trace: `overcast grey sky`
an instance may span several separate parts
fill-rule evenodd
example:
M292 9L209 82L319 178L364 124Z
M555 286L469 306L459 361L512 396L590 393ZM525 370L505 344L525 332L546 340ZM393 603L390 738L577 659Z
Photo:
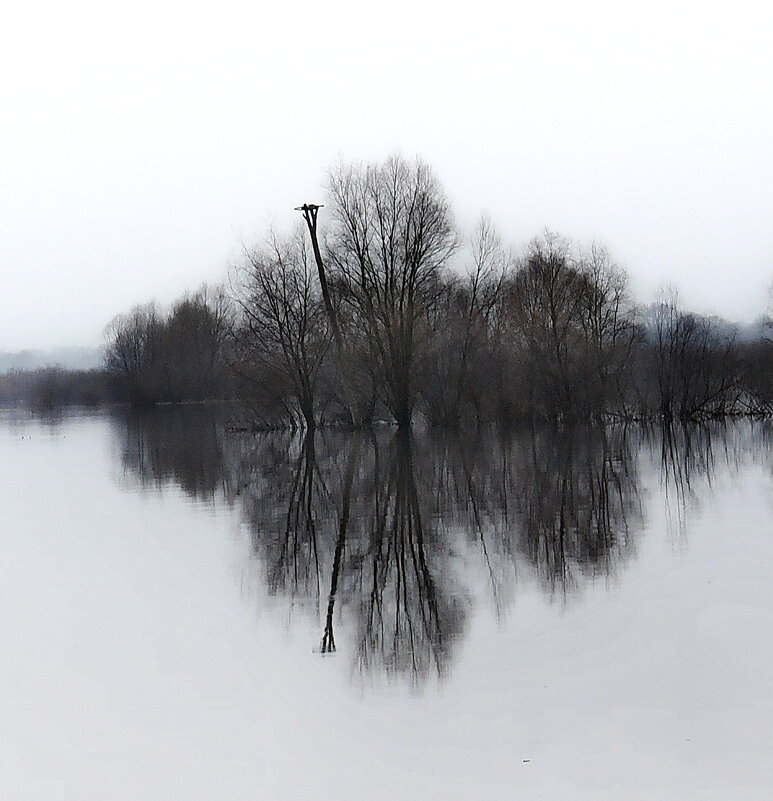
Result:
M325 172L335 160L418 154L434 166L453 202L460 225L469 227L481 210L489 213L508 242L520 244L547 226L579 240L602 239L629 270L639 299L649 301L659 283L674 282L689 306L746 321L764 310L773 272L773 61L765 3L501 3L347 2L87 3L17 2L4 11L0 39L0 349L101 344L103 326L115 314L151 297L167 303L183 290L220 278L242 243L258 239L268 223L291 225L294 204L321 199Z

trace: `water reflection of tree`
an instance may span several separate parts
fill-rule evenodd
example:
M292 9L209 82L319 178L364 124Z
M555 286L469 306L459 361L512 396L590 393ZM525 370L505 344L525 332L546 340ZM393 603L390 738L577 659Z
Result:
M309 601L320 617L322 652L337 650L336 626L356 631L353 647L361 670L393 672L419 677L446 672L466 620L470 597L481 592L475 584L474 559L482 565L497 614L504 610L517 563L526 563L539 575L547 591L568 594L588 578L609 573L631 552L642 517L634 458L635 446L622 429L523 430L502 438L491 433L462 436L389 434L348 436L324 434L278 447L274 438L262 437L243 463L243 470L253 471L244 500L256 553L265 569L269 592ZM464 561L453 560L463 551Z
M235 478L233 483L241 497L242 511L249 524L253 548L264 568L268 592L273 595L282 594L295 598L318 598L322 590L324 558L334 523L334 498L327 485L333 476L324 477L319 465L314 435L275 435L257 438L239 437L237 448L232 448L231 457ZM327 465L331 474L334 465Z
M413 441L410 435L399 431L389 444L387 456L383 463L375 450L372 466L375 490L367 519L367 547L358 563L356 586L360 600L359 613L358 661L366 670L378 666L388 671L405 672L418 676L431 672L443 675L448 667L454 642L463 629L465 617L465 604L459 593L453 591L453 583L446 569L447 561L444 557L447 544L432 525L427 506L429 486L421 479L431 478L430 471L415 469Z
M633 546L633 534L640 526L642 513L630 442L623 429L581 428L576 430L533 433L519 445L521 449L514 478L516 482L514 503L520 522L520 546L550 589L564 591L577 586L580 576L609 574Z
M335 436L320 433L306 436L300 443L276 437L261 437L252 452L243 456L240 483L245 513L249 521L254 549L264 567L269 592L305 601L323 617L320 651L327 654L336 650L336 627L344 617L356 633L354 646L361 669L405 673L419 679L431 672L444 673L450 658L451 642L462 626L463 614L444 572L434 532L428 521L414 467L411 438L404 434Z
M509 444L489 431L477 430L456 434L440 433L424 438L422 449L430 452L428 467L433 473L431 495L434 516L446 530L462 532L467 543L480 560L486 576L486 581L497 618L503 615L515 578L514 536L508 517L512 503L510 482L511 456Z
M731 422L713 421L702 423L672 423L645 430L647 442L659 455L660 478L665 498L667 523L675 526L680 537L686 537L689 511L698 507L702 496L701 490L712 490L719 467L728 467L736 473L746 455L754 450L748 438L752 432L748 426L739 427Z
M578 588L581 578L610 573L630 551L642 518L634 456L635 448L623 428L577 427L564 429L546 428L514 431L505 436L453 441L444 449L440 504L456 512L455 525L462 525L477 544L485 562L498 612L507 574L501 567L506 560L524 560L537 572L548 591L565 593Z
M759 440L762 444L763 457L773 477L773 423L770 419L766 419L759 424Z
M118 433L121 450L121 461L124 469L134 475L142 485L159 485L172 481L192 497L201 500L212 500L217 492L223 490L226 475L218 410L212 407L191 405L184 407L166 407L143 410L120 410L111 419Z
M526 429L500 434L484 430L455 435L428 431L411 434L389 430L349 433L325 430L310 434L224 435L216 422L205 417L184 421L171 414L121 417L122 461L144 481L176 481L196 498L209 497L220 488L240 508L267 591L319 625L319 651L346 651L362 672L402 675L415 682L447 673L466 624L471 602L489 597L498 616L508 609L517 574L536 572L546 592L567 595L589 578L610 573L631 553L641 518L634 453L638 444L618 428Z

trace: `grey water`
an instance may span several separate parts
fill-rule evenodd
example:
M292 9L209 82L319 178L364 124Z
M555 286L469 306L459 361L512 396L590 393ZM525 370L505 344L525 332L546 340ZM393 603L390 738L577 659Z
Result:
M393 431L242 434L227 431L228 409L167 407L148 412L81 412L46 418L0 411L0 771L3 799L299 799L770 799L773 785L773 425L749 420L693 426L541 428L451 434L418 429L408 436Z

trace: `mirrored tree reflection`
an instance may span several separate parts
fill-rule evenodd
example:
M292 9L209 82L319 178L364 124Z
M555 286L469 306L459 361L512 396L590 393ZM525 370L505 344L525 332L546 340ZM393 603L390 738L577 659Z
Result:
M355 433L324 429L315 433L227 434L214 419L179 421L162 415L121 417L116 423L121 439L122 463L144 482L174 481L198 499L221 492L237 509L249 532L251 548L265 592L318 630L309 648L346 659L360 675L401 677L414 684L449 673L474 605L499 617L512 608L519 579L534 575L548 595L569 599L588 582L616 571L633 552L642 517L637 469L638 439L615 427L541 428L498 433L486 430L456 434L420 430L411 434L384 428Z
M485 562L498 612L507 582L515 573L501 570L505 559L528 567L538 576L547 592L565 595L580 588L582 580L611 573L632 551L636 536L643 522L636 466L637 443L621 428L573 427L565 429L541 428L509 432L508 436L480 438L474 441L458 439L447 442L442 457L435 460L443 479L438 497L446 514L455 509L453 523L464 528Z
M203 501L212 500L218 492L224 492L226 475L223 446L222 413L210 406L191 405L183 407L161 407L145 409L120 409L111 418L120 450L120 459L124 470L138 480L142 486L160 485L173 482L192 498Z
M660 476L665 494L667 522L682 539L686 534L688 509L697 504L699 485L711 485L716 465L715 441L719 440L720 448L724 438L723 431L714 432L708 425L688 425L677 423L667 423L657 429L655 436L659 440Z
M622 429L584 428L568 432L538 431L514 444L517 455L513 506L520 523L519 547L550 590L565 592L578 586L581 577L609 574L630 553L642 521L642 511L631 441Z
M463 594L455 585L448 569L448 538L441 535L430 513L429 505L432 473L423 464L416 468L413 437L399 431L390 441L383 457L375 450L371 466L373 491L370 506L363 516L363 551L356 561L358 569L353 576L359 599L358 634L358 659L362 668L371 669L377 666L386 670L421 675L432 671L443 676L450 662L454 642L463 631L467 609Z
M702 499L714 488L717 475L728 470L734 475L747 457L759 458L768 452L764 433L767 422L753 423L718 420L699 423L673 423L644 429L645 438L652 451L658 454L659 474L665 497L667 522L681 538L686 537L689 513L700 509Z
M320 651L330 654L338 649L337 627L343 623L351 630L347 641L362 671L381 670L421 677L431 672L443 675L449 662L453 640L463 627L464 608L446 570L439 544L416 473L410 436L390 433L343 436L316 434L298 438L275 435L256 439L241 452L238 484L256 555L262 564L269 593L285 595L316 613L321 620Z
M464 633L471 605L488 596L498 616L507 610L518 571L536 573L547 592L568 597L586 581L612 572L631 554L642 519L635 458L636 444L622 429L584 428L564 430L530 430L501 437L490 432L461 436L425 432L414 435L390 432L350 435L325 432L303 438L275 435L255 438L241 456L238 481L255 553L264 569L268 591L306 605L321 623L319 650L326 654L342 648L338 628L346 631L345 646L361 671L403 674L417 680L430 675L444 676L452 662L455 645Z
M763 452L767 467L773 479L773 423L769 418L758 424L758 439L763 445Z

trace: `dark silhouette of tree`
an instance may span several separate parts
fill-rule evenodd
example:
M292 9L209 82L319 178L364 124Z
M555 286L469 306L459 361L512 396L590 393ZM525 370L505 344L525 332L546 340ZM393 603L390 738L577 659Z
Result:
M116 317L106 329L107 344L105 355L105 366L118 385L118 396L138 405L161 402L200 401L224 396L227 392L226 346L230 333L230 305L223 289L210 289L206 285L194 294L180 299L166 316L154 303L136 307L127 314Z
M162 330L160 346L165 399L176 401L198 401L219 397L226 382L226 347L231 325L231 313L230 304L222 288L210 288L205 286L192 296L185 296L174 304Z
M734 329L723 327L720 321L684 312L679 307L675 291L665 291L655 306L654 327L654 372L657 378L658 410L665 419L688 419L703 415L723 413L734 406L741 380L742 367Z
M636 317L636 312L628 293L628 278L626 273L612 261L608 252L602 245L594 244L587 253L580 257L577 266L583 281L579 307L579 324L582 335L581 340L582 380L576 391L582 394L584 411L591 416L597 416L601 413L626 412L632 383L633 358L641 333Z
M361 423L361 415L353 387L352 362L350 351L344 340L338 318L338 312L333 303L329 287L318 238L318 214L321 206L313 204L305 204L295 209L302 211L309 233L318 274L319 286L333 337L339 371L346 395L348 409L353 427L358 427Z
M395 155L382 164L342 165L332 172L329 181L329 193L332 209L327 260L334 273L334 282L348 316L348 327L362 332L362 344L383 401L399 425L410 425L424 367L425 344L432 335L427 313L437 299L442 271L456 248L456 236L449 204L438 181L429 167L420 161L410 163Z
M241 312L235 335L235 367L250 396L254 413L258 416L272 411L310 430L315 429L320 404L319 383L330 342L329 330L316 274L301 229L285 240L273 235L266 247L250 252L238 275L237 301ZM270 416L265 422L272 423Z
M138 404L155 402L158 398L160 377L160 347L161 331L163 324L159 310L155 304L134 307L129 313L117 316L108 326L106 332L108 343L106 348L105 363L106 369L115 376L127 398L132 402Z
M493 417L490 400L492 390L492 372L503 367L498 352L498 338L495 331L495 316L503 285L511 266L511 259L489 219L481 218L472 238L469 269L465 276L459 279L449 276L443 281L443 291L434 307L431 322L433 332L427 376L423 391L424 411L432 423L456 427L469 420L480 422Z
M255 428L307 428L334 423L367 424L389 420L407 428L416 414L431 424L456 428L523 421L600 422L615 418L695 419L740 413L769 414L773 409L773 344L769 309L754 331L680 309L676 296L664 293L652 307L638 308L630 296L627 274L598 243L585 250L547 229L515 259L485 217L477 226L465 256L457 260L459 237L443 187L427 164L393 156L382 162L337 165L328 176L326 204L299 206L306 223L287 238L271 234L266 245L247 253L231 285L236 315L222 293L200 292L177 302L167 314L154 305L139 306L110 323L105 363L116 396L137 404L240 396ZM59 375L42 376L36 395L44 400L63 395Z

